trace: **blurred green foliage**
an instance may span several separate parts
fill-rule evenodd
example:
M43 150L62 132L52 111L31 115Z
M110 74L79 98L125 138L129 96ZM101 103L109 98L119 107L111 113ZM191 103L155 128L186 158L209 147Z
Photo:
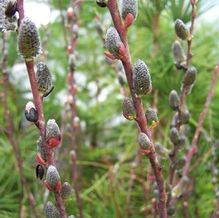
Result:
M77 99L77 109L81 124L81 129L77 133L79 181L80 194L82 198L85 218L102 218L144 217L144 211L148 211L148 217L152 217L151 208L151 200L154 195L154 186L153 183L145 199L143 187L149 167L147 159L142 156L133 172L136 176L131 194L130 208L131 214L127 216L126 200L132 163L136 156L138 147L136 140L137 131L135 123L126 121L122 116L121 110L122 96L119 92L120 88L114 69L107 63L103 55L104 45L96 30L95 15L99 16L105 30L111 25L111 19L106 8L98 8L94 1L84 0L81 6L79 36L77 44L76 81L78 86ZM191 8L188 0L164 0L160 1L146 0L139 0L139 12L137 20L130 29L128 34L130 51L133 63L138 59L144 60L149 67L153 84L153 95L142 98L146 109L154 102L155 93L157 93L157 107L160 124L155 130L155 141L160 141L167 149L172 147L168 137L171 120L174 114L168 106L168 95L172 89L180 90L183 72L176 70L171 51L172 44L176 37L174 32L173 23L176 18L180 18L189 24ZM17 53L16 34L11 32L8 36L7 47L8 51L7 68L10 80L7 99L14 126L14 134L19 147L24 165L24 172L31 190L36 200L36 210L43 218L44 189L40 181L35 178L35 164L36 144L38 133L35 127L27 123L24 117L24 106L31 97L28 89L19 86L13 74L21 73L15 71L14 67L24 62ZM198 70L198 77L192 92L187 99L188 107L192 115L189 125L188 144L191 140L208 91L212 72L219 56L219 33L217 23L208 23L199 17L219 2L199 0L197 7L198 18L195 24L193 40L193 55L192 63ZM66 76L68 69L68 61L63 32L64 28L60 14L60 9L65 19L69 1L50 1L50 9L58 14L54 20L46 26L39 29L42 41L45 42L43 49L47 51L46 60L54 77L55 90L44 100L44 110L46 119L54 118L61 126L67 87ZM206 168L211 163L210 151L212 139L219 138L219 118L218 110L219 86L217 82L213 101L203 127L204 134L200 137L199 152L195 157L192 166L196 166L190 174L191 181L194 185L189 197L189 211L190 217L210 217L214 208L214 191L211 181L211 173ZM32 217L28 204L27 197L23 194L12 148L4 132L6 125L3 112L3 106L1 100L0 113L0 196L0 218L17 218L20 210L27 217ZM59 169L62 180L73 184L69 154L71 147L69 133L70 116L68 114L65 123L63 144L59 152ZM78 213L74 196L65 202L68 215ZM183 217L182 200L178 200L175 217ZM162 160L164 177L168 179L169 160ZM178 156L182 156L186 153L186 148L182 148ZM48 2L42 0L36 2L48 4ZM195 165L197 160L201 161L199 165ZM23 82L29 81L26 76ZM53 201L53 195L48 198ZM0 69L1 77L3 69ZM186 44L183 45L186 50Z

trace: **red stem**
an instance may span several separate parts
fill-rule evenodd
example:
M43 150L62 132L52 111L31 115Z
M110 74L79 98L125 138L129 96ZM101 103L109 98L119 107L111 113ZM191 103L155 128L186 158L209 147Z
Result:
M141 98L135 95L133 91L132 72L132 67L131 58L128 50L127 33L122 22L118 8L117 1L115 0L109 0L107 4L108 7L112 17L114 25L126 49L124 58L122 60L123 65L125 70L128 83L133 102L136 110L136 121L141 131L148 135L152 143L152 147L151 151L148 156L154 173L158 188L159 192L159 200L158 205L159 213L161 218L166 218L167 216L166 203L166 196L163 177L161 172L161 168L158 163L157 164L156 157L154 151L154 147L153 140L150 133L145 116L144 109L142 103Z
M211 81L210 87L202 112L200 113L198 122L196 130L192 141L192 145L189 151L186 156L186 164L183 170L183 174L184 176L188 175L189 168L193 157L197 152L198 148L197 147L198 140L200 135L203 123L209 108L214 92L214 90L217 78L218 78L219 70L219 64L217 64L214 69Z
M77 128L75 123L75 119L77 115L76 104L75 96L76 94L76 89L75 91L76 86L74 78L74 71L70 66L70 70L67 76L68 84L68 89L69 95L73 97L73 102L70 103L71 111L71 129L72 127L71 139L72 149L74 153L74 155L72 155L72 174L74 182L73 188L74 188L75 193L76 197L76 201L79 212L79 218L83 218L83 210L78 184L78 178L77 159L77 151L76 136L76 132ZM71 48L71 52L69 52L69 55L74 54L77 41L77 37L74 34L74 17L77 15L74 15L70 21L69 29L71 34L70 42ZM78 7L78 11L80 11L80 7L81 1L78 1L77 4L74 4L74 1L71 1L71 7L73 8ZM77 25L79 26L79 18L78 21Z

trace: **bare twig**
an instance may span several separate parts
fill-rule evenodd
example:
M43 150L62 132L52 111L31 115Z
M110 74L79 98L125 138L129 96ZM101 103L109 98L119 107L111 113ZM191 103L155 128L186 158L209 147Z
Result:
M68 92L72 99L69 103L71 110L71 134L72 156L71 155L72 162L72 174L74 182L74 183L73 187L75 192L77 205L80 216L80 218L83 218L83 210L78 184L78 179L77 158L77 152L76 135L76 131L79 125L75 123L80 121L76 121L77 115L76 102L75 98L76 94L76 85L74 77L74 67L76 66L72 66L70 65L75 65L75 63L68 63L70 64L69 68L69 72L67 76L68 88ZM79 26L79 17L76 18L76 16L73 9L78 8L78 11L80 11L80 7L81 1L78 1L76 5L74 0L71 1L71 6L70 10L72 10L72 14L68 14L69 27L69 31L71 35L69 44L69 48L70 48L68 52L70 58L71 54L75 56L75 49L77 41L77 34L75 29L74 29L76 24L78 28ZM77 20L77 23L74 21Z
M186 164L183 170L183 174L185 177L188 173L191 162L194 155L195 154L196 154L198 149L197 146L198 140L201 132L202 126L209 108L214 92L215 85L218 77L219 71L219 64L217 64L214 69L213 73L209 90L204 106L202 112L200 113L198 122L194 136L193 135L192 145L189 151L186 156Z

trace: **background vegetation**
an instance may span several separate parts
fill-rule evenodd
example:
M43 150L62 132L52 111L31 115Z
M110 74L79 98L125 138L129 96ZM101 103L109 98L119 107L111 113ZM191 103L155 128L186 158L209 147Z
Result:
M78 116L80 120L80 129L76 133L78 149L79 188L82 199L85 218L95 217L96 218L149 217L153 217L152 200L156 194L155 186L146 182L150 173L149 161L138 153L137 134L135 123L125 120L121 111L122 97L114 69L107 63L103 54L105 50L101 39L97 32L97 23L95 17L98 15L105 31L111 25L111 18L106 9L101 9L92 1L85 0L81 5L79 35L76 49L77 53L75 78L78 89L76 97ZM172 44L176 38L173 26L175 18L179 18L188 24L190 20L191 8L188 1L163 0L158 1L146 0L139 0L139 14L135 24L129 29L129 44L133 63L138 59L144 60L149 67L153 84L153 92L151 97L143 97L144 105L148 106L155 102L157 108L160 124L155 130L155 141L161 143L167 148L172 148L169 138L169 129L174 112L169 108L168 101L169 92L173 89L180 91L183 74L175 68L171 50ZM46 198L45 190L40 181L35 178L35 166L36 144L38 133L35 127L26 121L24 114L24 108L27 101L32 99L25 67L17 52L17 34L12 32L6 34L8 55L7 64L7 70L9 78L7 99L10 113L13 119L14 135L22 156L25 176L36 201L36 211L43 217L43 204ZM183 156L188 148L191 140L208 91L212 72L219 59L219 34L217 22L211 24L200 19L200 15L219 2L199 0L197 7L198 16L195 26L193 40L193 57L192 62L198 70L197 80L191 94L186 100L192 116L189 125L187 146L181 149L178 155ZM66 77L68 66L68 62L64 32L63 16L66 24L66 11L69 5L69 1L36 1L35 2L48 4L52 12L58 15L47 26L41 26L39 30L49 68L53 75L55 89L44 103L44 108L46 119L55 118L60 127L63 121L64 105L67 94L66 90L67 86ZM192 163L190 177L191 187L188 191L189 201L189 217L210 217L215 208L215 194L210 167L212 162L211 149L213 141L219 139L219 115L218 110L219 86L217 82L213 100L205 122L199 144L199 150ZM6 121L3 112L3 101L0 102L0 217L5 218L19 217L18 213L25 217L32 217L28 204L27 197L22 190L19 176L11 144L4 131ZM68 181L73 185L69 152L71 149L69 132L70 115L66 114L63 143L59 151L59 171L63 182ZM74 196L66 202L68 214L78 214ZM184 197L177 202L175 217L185 217L183 210ZM134 181L129 208L129 216L127 209L127 195L130 179L134 177ZM165 179L168 174L169 159L161 160ZM5 69L0 69L0 76L2 81L2 74ZM156 26L155 18L159 18Z

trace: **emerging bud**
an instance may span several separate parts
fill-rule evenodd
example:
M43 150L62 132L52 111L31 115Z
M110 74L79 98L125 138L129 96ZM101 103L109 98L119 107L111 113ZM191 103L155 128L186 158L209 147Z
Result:
M150 93L152 89L152 85L151 78L148 67L147 66L142 60L137 60L133 67L133 84L135 92L138 95L146 95Z
M5 14L7 17L11 17L14 16L17 10L17 1L15 0L9 0L7 3L5 10Z
M169 95L169 104L173 111L174 110L178 110L180 102L180 100L178 94L175 90L172 90Z
M131 98L125 97L123 101L122 109L123 111L123 115L126 119L131 120L135 119L136 117L136 113L133 102Z
M47 96L51 93L54 88L54 86L52 84L52 77L50 72L46 64L42 62L41 62L37 64L37 69L36 76L38 87L38 91L40 92L42 97L46 97Z
M41 181L43 179L44 173L44 169L42 165L38 164L36 167L36 178L39 178Z
M70 184L67 182L66 182L62 185L61 194L63 199L67 199L71 196L72 192L72 190Z
M154 122L157 123L158 121L158 117L155 109L151 108L148 108L145 114L147 121L147 122L150 126L152 123L152 126Z
M46 126L46 141L48 145L50 148L54 148L58 146L59 145L61 140L61 136L59 127L54 119L49 119Z
M119 35L117 31L114 27L110 27L107 31L105 41L105 45L109 52L117 58L119 57L119 52L120 48L122 45L122 43Z
M192 66L188 68L184 77L183 84L187 86L188 86L192 85L195 81L197 72L196 68L193 66Z
M176 34L180 39L185 40L190 40L191 38L191 37L190 33L188 29L182 20L178 19L175 22L175 30Z
M45 209L46 217L49 218L60 218L60 214L58 210L53 204L53 203L49 201L50 202L47 202Z
M178 131L177 128L173 127L174 128L171 128L169 136L171 141L174 145L178 145L180 141L180 136Z
M73 19L74 15L74 11L72 7L69 7L67 11L67 16L69 21Z
M138 142L141 149L145 150L149 150L150 148L151 142L147 135L145 133L141 132L140 134L139 132L138 138Z
M33 103L33 102L30 101L26 104L25 109L25 116L28 121L33 122L37 122L38 118L38 114L36 109Z
M173 57L174 57L176 64L180 66L186 64L186 56L184 51L180 44L181 43L177 40L176 40L173 45L172 48Z
M128 14L131 14L135 20L136 16L137 18L138 8L138 4L137 0L123 0L122 3L122 18L125 20Z
M18 40L18 46L20 54L24 57L23 58L27 60L32 60L34 56L35 58L40 52L40 41L36 26L35 25L29 18L25 17L22 21L19 29Z
M102 8L107 6L107 4L108 0L96 0L97 5L100 7L102 7Z
M47 185L49 185L49 186L52 190L56 190L57 185L60 183L60 176L55 166L51 165L50 165L47 170L46 179Z

